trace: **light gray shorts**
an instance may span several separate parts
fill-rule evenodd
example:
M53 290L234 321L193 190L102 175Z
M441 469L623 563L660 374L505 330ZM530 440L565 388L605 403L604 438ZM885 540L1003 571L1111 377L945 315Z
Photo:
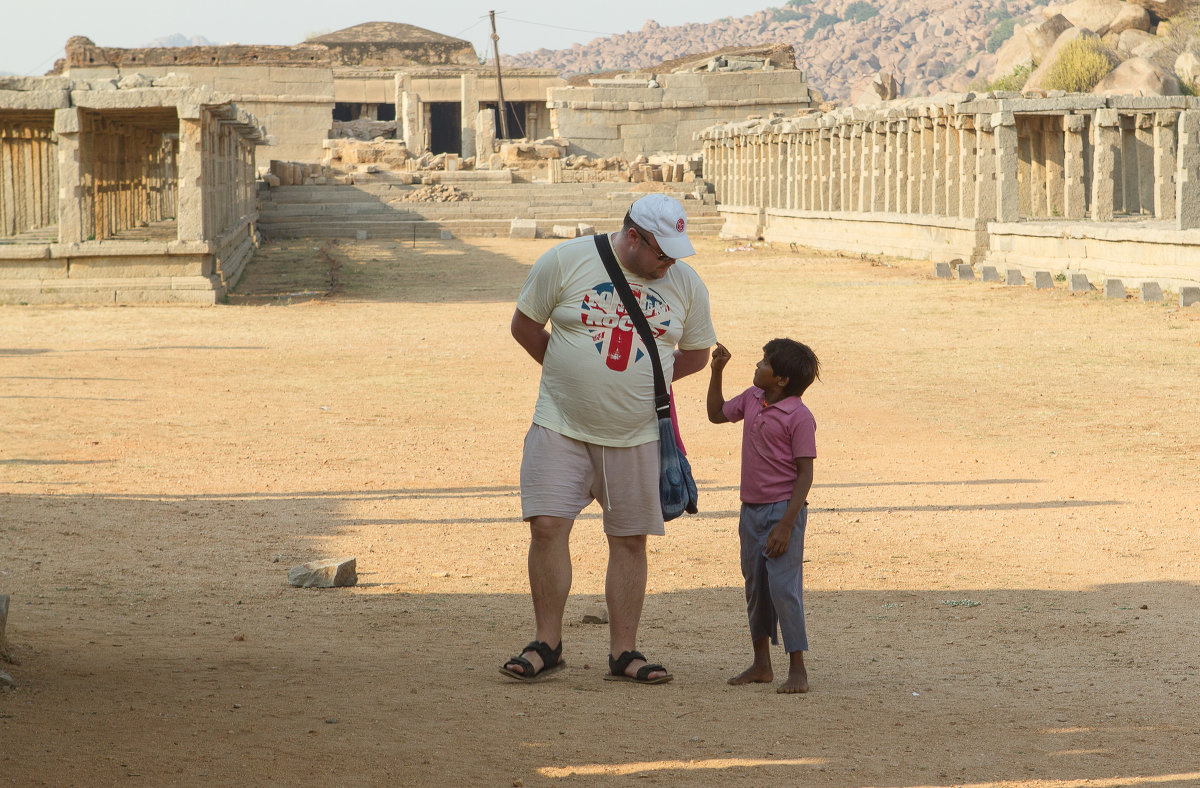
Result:
M610 447L581 442L534 423L526 434L520 475L523 520L538 516L548 516L574 520L593 499L599 502L603 510L603 531L611 536L664 535L665 531L658 491L659 457L657 441L631 447Z

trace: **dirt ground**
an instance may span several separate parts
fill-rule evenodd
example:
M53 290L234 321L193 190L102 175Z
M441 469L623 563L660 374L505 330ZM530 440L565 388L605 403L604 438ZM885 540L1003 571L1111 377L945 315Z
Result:
M701 242L694 263L710 287L717 333L732 352L726 395L749 383L762 343L782 334L810 343L823 361L824 375L805 397L817 418L819 454L806 541L810 694L777 696L770 685L726 686L750 660L736 544L739 426L707 424L703 406L707 371L676 385L682 428L701 489L701 514L672 523L653 547L640 648L675 672L675 682L655 688L603 682L607 628L580 622L584 610L602 599L605 547L594 505L573 532L574 583L564 639L568 670L537 686L504 680L497 667L532 636L518 493L518 456L537 390L538 368L507 335L513 303L530 263L550 242L502 240L392 242L276 242L255 259L231 304L212 308L0 308L0 592L12 595L7 635L15 688L0 691L0 782L21 785L315 784L537 786L655 785L1040 788L1200 785L1200 560L1200 418L1196 418L1200 309L932 278L932 263L821 256L784 247L731 251L729 243ZM309 559L356 556L360 585L328 590L290 588L286 570Z

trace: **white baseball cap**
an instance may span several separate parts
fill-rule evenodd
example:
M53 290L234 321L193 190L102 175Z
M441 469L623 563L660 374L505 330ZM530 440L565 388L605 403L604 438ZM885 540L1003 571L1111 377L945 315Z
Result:
M665 194L655 193L643 197L634 202L629 211L631 220L641 228L653 235L663 253L672 258L677 259L694 255L695 250L686 233L687 219L683 205L677 200Z

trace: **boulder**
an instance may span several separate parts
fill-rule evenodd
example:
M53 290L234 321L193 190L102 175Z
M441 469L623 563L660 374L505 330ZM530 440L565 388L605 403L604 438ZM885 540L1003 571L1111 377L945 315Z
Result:
M858 85L851 94L851 105L860 107L877 106L885 102L898 98L900 94L900 87L894 75L889 72L880 71L870 79Z
M1031 74L1024 86L1024 91L1053 89L1046 86L1046 81L1065 48L1076 40L1094 40L1099 44L1099 36L1086 28L1073 27L1061 34L1042 62Z
M1023 27L1018 25L1012 37L1001 46L996 53L996 63L989 77L989 81L994 81L1007 76L1020 67L1033 65L1035 60Z
M1117 51L1126 55L1132 55L1139 46L1154 42L1162 42L1157 36L1141 30L1130 29L1122 32L1115 37L1115 42L1112 44Z
M1129 95L1136 96L1181 95L1181 88L1178 79L1174 76L1145 58L1135 57L1122 63L1096 85L1092 92L1097 95Z
M1142 29L1148 30L1150 26L1149 14L1144 9L1119 0L1075 0L1057 9L1064 16L1076 27L1083 27L1102 36L1114 29L1114 26L1120 25L1116 32L1143 24Z
M1157 19L1167 19L1177 16L1190 7L1194 6L1195 0L1129 0L1130 4L1139 6L1147 10Z
M1061 14L1056 14L1041 23L1027 26L1022 30L1025 36L1034 61L1039 63L1043 61L1046 55L1060 35L1073 26L1069 20Z
M1179 79L1192 85L1197 85L1200 81L1200 55L1193 51L1189 50L1185 50L1177 58L1174 64L1174 70Z

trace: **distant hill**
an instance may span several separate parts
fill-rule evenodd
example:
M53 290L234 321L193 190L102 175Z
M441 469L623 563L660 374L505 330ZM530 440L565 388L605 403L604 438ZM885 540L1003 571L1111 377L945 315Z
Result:
M160 48L177 47L200 46L217 46L218 44L202 36L197 36L187 37L179 33L175 33L164 37L157 38L146 44L142 45L143 48Z
M554 68L567 76L620 69L647 67L686 55L708 52L724 47L784 43L794 46L798 68L808 71L809 84L828 98L847 100L853 87L885 67L895 72L905 95L926 95L945 90L961 90L982 71L990 70L989 37L1011 32L1013 21L1024 21L1032 10L1045 4L1034 0L790 0L787 4L741 17L666 27L648 20L639 31L598 39L563 50L544 49L513 55L501 54L506 66Z

